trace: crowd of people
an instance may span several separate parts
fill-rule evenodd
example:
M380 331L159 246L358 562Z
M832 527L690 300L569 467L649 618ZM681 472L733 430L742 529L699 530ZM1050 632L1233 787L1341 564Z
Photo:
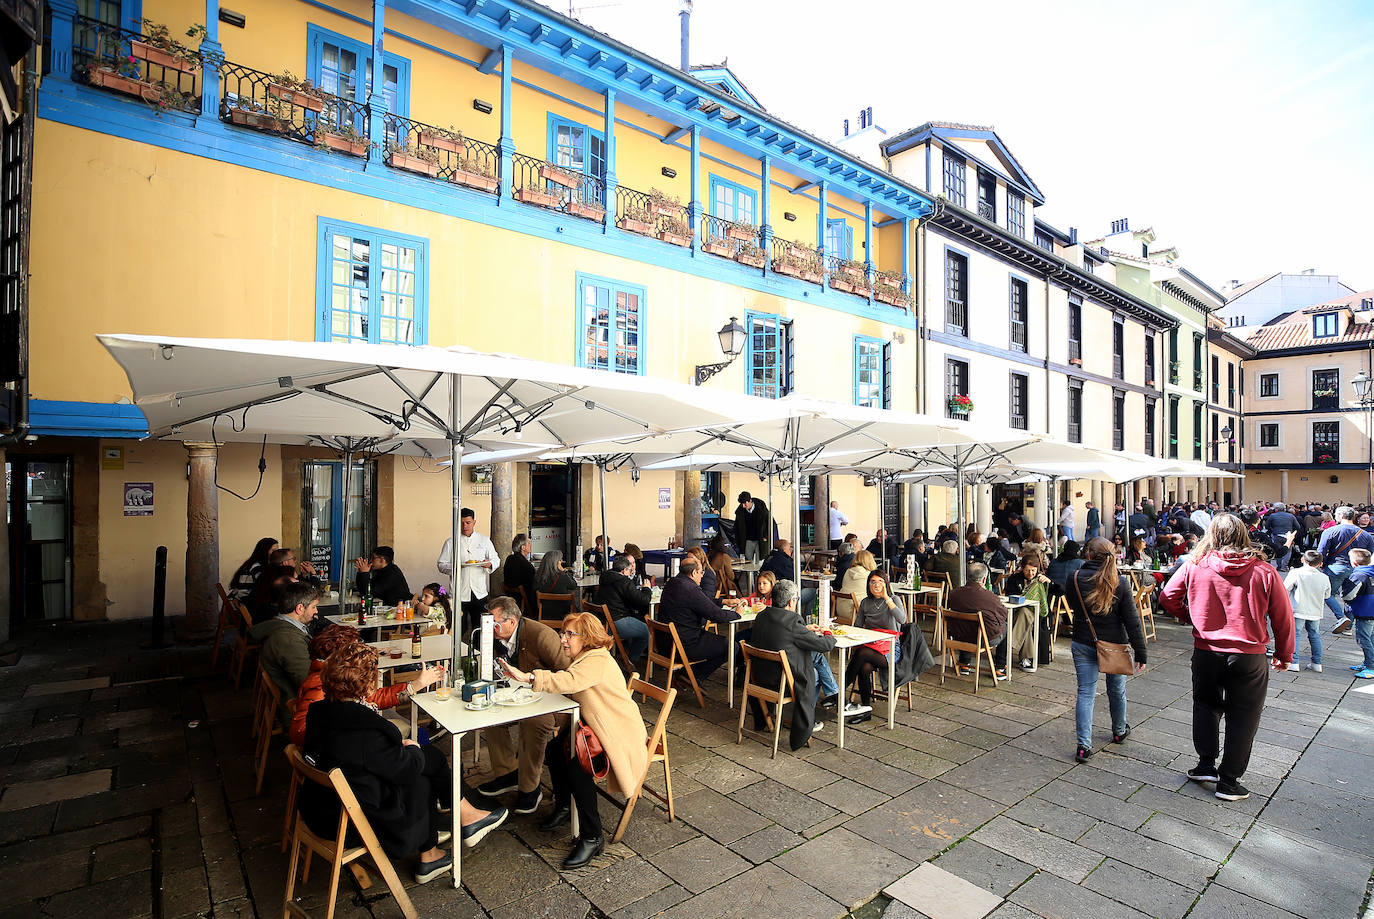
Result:
M1127 679L1147 666L1148 650L1131 576L1153 577L1160 586L1158 606L1193 627L1193 735L1199 761L1187 777L1214 785L1217 798L1239 801L1271 669L1322 672L1322 619L1330 611L1337 635L1353 630L1364 656L1354 676L1374 680L1374 527L1365 508L1260 504L1224 510L1213 504L1117 505L1109 540L1096 508L1089 506L1080 546L1073 507L1066 505L1056 519L1058 549L1004 502L989 533L942 525L929 540L919 528L901 544L880 529L864 548L854 532L836 540L832 587L841 594L837 613L858 627L888 632L893 640L854 648L843 676L845 700L827 658L835 639L803 618L816 592L801 587L790 541L773 538L750 596L740 597L733 560L761 556L773 524L764 503L743 493L733 543L719 535L707 548L693 547L662 587L656 619L673 625L698 683L710 677L727 659L726 637L708 626L738 620L741 608L763 608L743 636L755 647L787 655L795 697L789 740L794 750L806 745L827 710L857 722L870 716L875 673L886 675L888 656L901 660L911 617L889 582L889 571L948 578L947 609L980 615L999 679L1007 652L1027 670L1050 663L1053 610L1062 597L1072 617L1071 655L1077 681L1075 759L1093 756L1093 710L1098 682L1105 678L1113 744L1128 738ZM342 768L388 855L418 857L417 881L431 881L453 865L440 815L451 812L452 773L446 757L395 708L445 676L441 667L420 666L403 682L381 685L377 653L351 625L320 626L321 573L272 538L263 538L231 578L230 593L251 611L262 670L284 699L279 715L290 739L319 768ZM613 787L632 790L644 772L646 735L601 617L584 610L577 584L558 551L545 552L536 566L526 534L517 535L504 562L464 508L460 544L445 543L437 564L452 584L429 583L414 596L389 546L351 563L359 586L387 605L410 600L435 629L469 628L483 612L492 616L498 667L511 682L572 696L601 743ZM554 831L577 809L581 836L564 866L578 868L605 849L590 765L574 755L568 719L542 714L487 733L493 778L460 796L461 845L473 846L513 814L532 815L541 808L541 771L549 768L554 799L540 826ZM633 665L648 651L653 594L638 546L610 552L600 540L583 560L599 579L590 603L607 612ZM300 801L306 822L323 833L336 823L339 803L313 788ZM976 641L976 619L949 623L952 637ZM1130 650L1128 667L1108 666L1103 646ZM527 615L538 596L542 619L562 617L558 631ZM1011 617L1006 596L1031 607L1031 616ZM764 730L768 715L751 699L755 730ZM957 665L965 675L979 663L962 652ZM1299 665L1299 635L1308 639L1309 660ZM1032 616L1041 620L1039 645L1032 641ZM831 524L848 523L832 503ZM495 801L514 792L509 808Z

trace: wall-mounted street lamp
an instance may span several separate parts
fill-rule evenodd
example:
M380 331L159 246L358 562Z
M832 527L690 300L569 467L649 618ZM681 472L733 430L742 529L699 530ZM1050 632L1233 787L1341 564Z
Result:
M732 363L743 351L746 335L744 328L737 321L737 317L732 317L717 333L721 349L727 360L713 364L699 365L695 366L694 383L699 386Z

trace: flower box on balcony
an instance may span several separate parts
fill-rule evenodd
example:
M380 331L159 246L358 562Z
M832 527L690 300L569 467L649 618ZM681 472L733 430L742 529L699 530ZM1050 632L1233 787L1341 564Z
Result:
M732 258L734 254L733 248L728 242L718 237L709 239L702 243L701 249L705 252L722 257L728 258Z
M367 155L368 143L366 139L357 140L338 134L326 132L320 132L317 136L317 140L320 145L329 149L345 153L353 156L362 157Z
M898 289L895 290L888 286L884 285L880 285L874 288L873 296L876 300L891 305L904 308L909 306L910 302L910 298Z
M514 196L517 201L548 208L557 208L561 201L556 195L536 187L525 187L516 190Z
M801 263L783 258L778 258L773 261L773 269L776 273L805 280L814 283L819 283L824 279L820 272Z
M727 223L725 226L725 234L728 238L741 241L750 241L756 239L758 234L754 227L746 225Z
M130 40L130 56L165 68L187 73L192 73L199 69L198 62L185 60L177 55L139 40Z
M451 132L429 131L421 131L418 136L418 144L440 150L445 150L462 156L466 149L465 140L459 135L455 137Z
M832 275L830 285L833 289L865 297L869 296L870 290L867 285L856 281L849 277L842 274Z
M1319 464L1332 464L1336 462L1336 457L1330 454L1321 454L1316 457L1316 462Z
M1145 386L1151 388L1156 387L1156 380L1150 379L1145 381Z
M581 184L583 177L550 164L545 163L540 166L539 174L544 180L571 189L577 189Z
M393 169L403 169L407 172L413 172L433 178L439 174L439 164L419 157L411 153L404 153L399 150L393 150L385 163Z
M952 414L959 415L966 415L973 410L974 405L971 399L966 395L955 395L949 399L948 406Z
M283 85L272 81L268 86L269 94L287 104L299 107L316 113L322 112L325 106L325 99L320 95L296 88Z
M746 245L739 248L734 255L734 259L740 263L752 267L761 269L764 265L765 259L762 249L756 246L752 246Z
M1074 357L1075 358L1069 358L1069 364L1076 366L1082 366L1082 359Z
M456 169L451 178L452 183L487 192L492 192L496 190L499 183L496 177L461 169Z
M617 222L617 226L623 230L647 236L654 236L656 232L655 228L651 222L626 216L622 216Z
M604 220L606 211L602 205L574 201L570 201L566 206L567 212L574 216L598 222Z
M233 124L273 133L282 133L286 128L286 123L280 118L270 113L234 107L229 110L230 121Z
M112 70L93 67L88 72L87 77L90 85L110 89L119 93L142 99L147 102L156 104L161 96L161 90L157 85L120 74Z
M785 248L785 255L789 258L804 261L815 256L817 254L815 250L793 244L788 244Z
M687 235L681 234L667 230L662 230L656 235L660 240L680 247L690 247L691 243L691 237Z

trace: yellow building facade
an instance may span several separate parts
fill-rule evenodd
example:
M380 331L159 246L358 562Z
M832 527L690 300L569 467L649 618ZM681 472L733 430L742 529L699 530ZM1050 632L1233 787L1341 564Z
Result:
M217 3L54 1L51 63L39 91L35 146L30 410L35 440L9 458L60 498L43 531L53 545L18 574L30 618L147 616L154 548L170 546L168 614L179 613L188 517L187 450L177 444L138 441L145 428L122 373L93 337L102 332L303 340L358 340L475 348L690 382L696 367L722 361L716 331L734 319L747 331L745 350L702 386L776 397L789 392L897 409L916 409L918 384L910 241L932 202L917 190L766 114L728 72L686 75L533 2L242 2L221 22ZM438 577L434 562L447 531L447 471L430 460L379 456L359 470L354 532L342 535L339 457L318 449L238 443L220 446L215 463L219 492L219 573L226 580L259 536L274 536L339 574L344 558L390 543L413 588ZM592 541L599 498L591 468L519 466L508 520L492 521L488 484L468 483L481 530L533 533L568 553ZM682 530L685 502L699 500L695 474L608 475L614 541L659 547ZM828 489L867 539L879 521L879 494L854 477L834 477ZM706 527L733 513L737 491L763 488L753 475L702 476ZM159 43L142 18L165 24L182 48ZM789 525L790 495L776 494L780 525ZM152 496L136 507L129 488ZM199 22L207 32L179 38Z

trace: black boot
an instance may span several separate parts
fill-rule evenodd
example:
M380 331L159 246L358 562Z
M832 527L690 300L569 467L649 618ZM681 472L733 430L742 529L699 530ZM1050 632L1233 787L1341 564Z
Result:
M596 856L604 852L604 838L600 835L592 837L585 837L580 839L577 845L563 864L563 869L576 869L585 866Z
M553 810L544 821L539 824L539 830L545 832L551 832L569 822L571 814L569 802L555 800Z

